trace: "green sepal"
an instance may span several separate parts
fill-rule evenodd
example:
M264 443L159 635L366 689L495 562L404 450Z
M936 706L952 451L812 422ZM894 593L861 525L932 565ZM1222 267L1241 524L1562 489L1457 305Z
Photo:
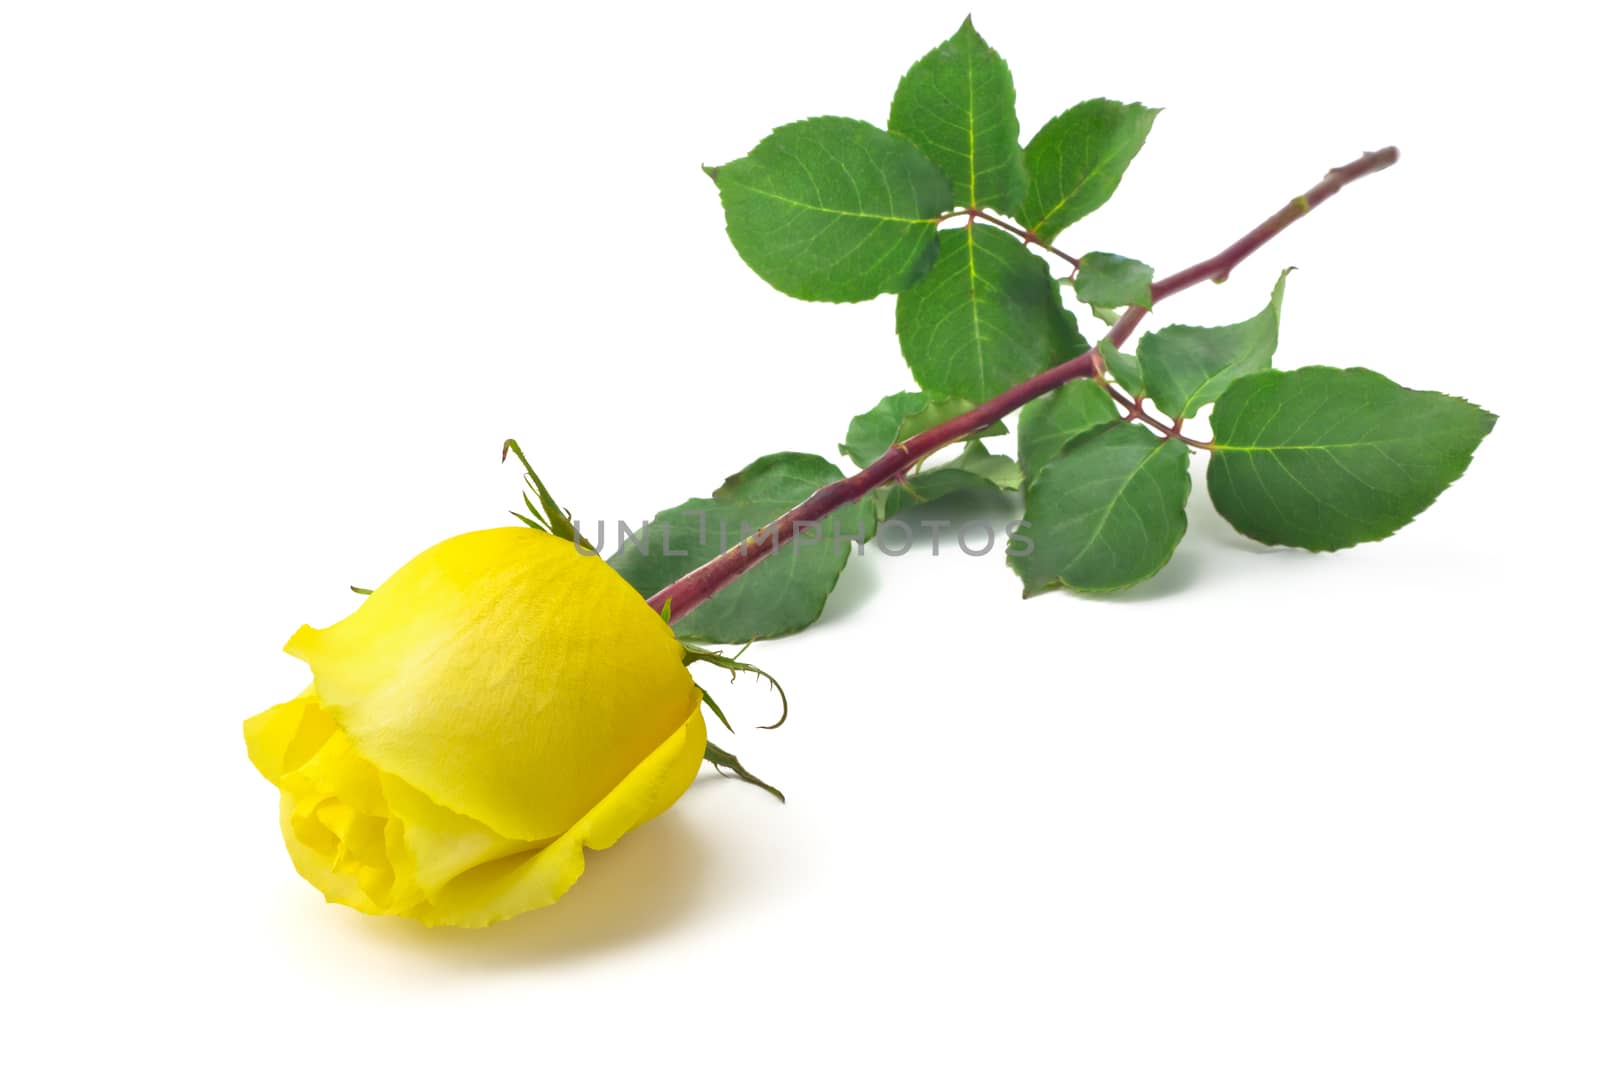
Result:
M537 505L524 491L523 500L528 512L524 514L513 511L512 515L529 527L570 541L588 555L598 555L597 550L576 528L572 521L571 513L560 507L533 468L515 439L507 439L503 444L501 461L504 462L508 454L514 454L524 467L527 486L535 493L538 499Z
M786 803L786 798L780 790L759 778L744 768L738 757L707 740L704 757L705 762L712 764L719 772L757 786L774 796L782 802Z
M777 721L760 729L775 729L786 722L789 710L786 693L780 683L768 672L739 658L749 648L748 643L736 653L730 656L694 644L683 642L684 664L688 666L698 662L705 662L729 671L735 680L739 673L750 673L767 681L778 694L782 705L780 717ZM699 687L725 726L732 732L732 727L703 687Z

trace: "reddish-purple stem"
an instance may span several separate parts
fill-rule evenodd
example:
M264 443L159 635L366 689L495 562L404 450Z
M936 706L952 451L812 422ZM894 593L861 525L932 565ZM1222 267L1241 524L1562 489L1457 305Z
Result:
M979 219L1021 238L1025 243L1032 244L1068 262L1076 270L1079 265L1079 259L1057 248L1040 238L1032 231L1015 225L982 209L967 208L958 213L966 214L970 220Z
M797 530L809 530L835 509L859 500L877 488L902 478L913 466L940 449L984 429L1031 400L1048 393L1075 378L1096 376L1098 346L1011 388L971 410L892 446L883 456L858 473L825 486L750 537L668 585L649 599L650 606L659 612L670 600L672 621L677 621L795 536ZM1388 147L1330 171L1323 180L1218 254L1153 284L1152 304L1208 279L1224 279L1239 263L1288 226L1353 181L1393 165L1399 157L1396 148ZM1131 306L1099 343L1119 347L1125 343L1149 309Z

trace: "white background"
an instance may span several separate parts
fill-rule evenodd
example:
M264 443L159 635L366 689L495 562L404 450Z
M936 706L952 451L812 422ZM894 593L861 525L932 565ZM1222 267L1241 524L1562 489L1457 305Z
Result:
M1593 1064L1600 1059L1600 740L1593 689L1593 323L1592 31L1576 5L985 4L974 17L1015 70L1024 138L1069 104L1097 94L1166 107L1115 200L1061 238L1068 250L1113 249L1172 271L1220 248L1334 165L1394 142L1402 163L1329 201L1234 275L1162 305L1155 322L1227 323L1259 310L1279 269L1292 264L1279 364L1369 364L1405 384L1469 396L1502 416L1465 479L1397 538L1328 557L1262 549L1234 536L1197 491L1189 535L1166 573L1128 596L1023 600L1002 559L919 552L853 562L821 626L758 651L795 703L790 725L769 735L770 695L747 681L720 695L744 730L724 743L790 793L787 807L746 786L705 776L674 810L603 855L559 906L485 931L430 931L329 906L294 876L276 832L276 798L246 762L239 721L301 688L304 667L277 650L299 623L327 624L422 546L504 520L519 485L496 451L513 434L579 516L644 518L773 449L832 452L850 416L910 382L893 340L893 300L843 307L797 303L767 288L734 255L701 165L739 157L776 123L828 112L883 122L898 76L967 13L955 4L615 5L39 3L0 8L0 435L5 467L4 954L14 988L5 1041L36 1063L149 1048L182 1062L294 1057L304 1063L645 1061L852 1062L871 1054L927 1061L1123 1064Z

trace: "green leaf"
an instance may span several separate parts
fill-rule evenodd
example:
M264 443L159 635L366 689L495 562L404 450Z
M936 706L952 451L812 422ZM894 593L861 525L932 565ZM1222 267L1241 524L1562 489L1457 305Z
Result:
M1075 379L1053 392L1029 402L1021 410L1018 429L1018 456L1021 468L1030 479L1074 440L1093 429L1117 421L1120 415L1105 389L1093 380Z
M973 440L968 442L960 456L949 463L926 473L932 474L941 471L958 471L975 475L994 487L1006 491L1014 491L1021 488L1024 480L1022 471L1017 461L1003 454L991 454L979 440Z
M1409 390L1370 370L1310 367L1288 372L1267 371L1238 380L1223 393L1210 417L1215 442L1207 475L1208 490L1218 510L1239 532L1258 541L1324 551L1385 538L1410 522L1466 469L1478 444L1491 430L1497 417L1469 402L1440 393Z
M1049 241L1071 223L1081 219L1105 203L1115 191L1131 161L1143 145L1159 110L1097 98L1079 104L1046 123L1023 151L1029 180L1020 221L1042 240Z
M922 388L977 403L1087 349L1071 314L1064 310L1046 264L1004 231L984 226L969 226L940 233L938 259L931 271L897 300L896 323L903 355Z
M878 507L879 522L885 520L906 508L935 501L960 492L978 493L1000 491L1013 491L1021 487L1023 480L1022 468L1008 456L991 454L980 441L974 440L968 443L960 455L954 460L911 476L905 482L891 484L881 489Z
M1119 350L1103 339L1097 348L1113 379L1136 399L1144 394L1145 384L1139 360L1133 355Z
M1139 261L1108 253L1092 252L1081 256L1076 272L1075 285L1078 298L1086 303L1099 308L1118 308L1130 306L1149 308L1152 304L1151 287L1154 275L1151 267Z
M841 302L858 301L907 288L930 267L934 256L937 216L954 203L948 181L913 143L855 119L822 116L779 127L743 158L718 168L706 168L720 190L729 236L741 257L759 276L784 293L801 299Z
M990 206L1009 216L1019 211L1026 184L1012 77L1007 64L975 30L969 16L955 35L913 65L898 85L890 110L889 131L905 136L925 152L949 179L957 202L970 207Z
M976 406L970 402L946 398L927 393L901 392L886 397L870 410L852 419L844 443L839 446L841 452L863 468L878 459L894 445L961 414ZM1003 422L996 422L972 435L976 438L1004 435L1008 432Z
M1121 422L1081 438L1041 470L1027 487L1024 526L1008 548L1010 563L1023 580L1026 596L1057 586L1085 592L1110 592L1153 577L1169 560L1186 530L1185 506L1190 488L1187 449L1177 440L1160 438L1138 427ZM1023 555L1024 542L1031 542L1032 552Z
M788 452L762 457L725 481L711 498L695 498L660 513L609 560L641 595L648 596L751 535L823 486L843 477L838 468L820 456ZM869 540L876 529L872 505L859 502L836 510L812 532L798 535L672 626L681 638L717 643L735 643L792 633L817 620L853 549L848 539Z
M1160 410L1171 416L1191 417L1207 404L1215 401L1234 380L1269 367L1277 344L1282 300L1288 269L1280 275L1266 309L1250 319L1234 325L1218 327L1171 326L1141 337L1138 350L1145 388Z

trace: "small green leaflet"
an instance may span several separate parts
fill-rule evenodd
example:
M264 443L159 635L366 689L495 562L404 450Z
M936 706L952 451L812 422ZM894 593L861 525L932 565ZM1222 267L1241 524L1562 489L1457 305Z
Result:
M1108 253L1090 252L1080 258L1075 277L1075 290L1080 300L1097 308L1118 308L1130 306L1149 308L1152 303L1151 287L1154 275L1151 267L1139 261Z
M1021 410L1018 428L1018 458L1022 471L1030 479L1074 440L1091 430L1118 420L1119 414L1105 389L1093 380L1075 379L1053 392L1029 402Z
M610 562L634 588L647 597L750 535L825 485L842 477L838 468L820 456L787 452L762 457L725 481L710 499L696 498L659 513L639 535L611 557ZM795 632L816 620L854 548L848 539L869 540L876 530L872 504L862 501L837 510L810 532L798 535L673 626L680 638L716 643L737 643Z
M1019 211L1026 184L1012 78L1008 65L975 30L969 16L955 35L913 65L898 85L890 111L889 130L902 135L921 148L949 179L957 203L973 208L987 206L1013 216Z
M1223 393L1210 417L1215 440L1206 479L1215 508L1241 533L1258 541L1325 551L1385 538L1410 522L1466 469L1478 444L1491 430L1497 417L1469 402L1440 393L1409 390L1370 370L1310 367L1288 372L1266 371L1237 380Z
M1145 395L1145 384L1139 360L1134 355L1121 351L1103 340L1096 347L1113 379L1135 398Z
M1120 309L1098 305L1090 305L1093 316L1103 323L1109 326L1115 326L1121 317Z
M1170 416L1188 418L1196 414L1202 407L1216 400L1235 379L1268 368L1277 345L1282 300L1288 269L1280 275L1266 309L1250 319L1233 325L1218 327L1170 326L1142 337L1138 349L1144 387L1161 411Z
M1141 149L1159 110L1102 99L1083 102L1049 121L1023 150L1028 184L1019 221L1047 242L1071 224L1103 205L1115 191L1131 161Z
M878 516L880 523L908 507L929 503L959 492L1013 491L1021 487L1023 479L1021 468L1008 456L990 454L980 440L971 440L956 459L911 476L903 483L890 484L879 491Z
M1119 422L1081 438L1036 475L1026 489L1025 525L1014 538L1008 551L1010 564L1023 580L1025 596L1059 586L1083 592L1111 592L1152 577L1169 561L1186 530L1185 508L1190 488L1187 449L1177 440L1160 438L1136 426ZM1025 539L1033 549L1024 555Z
M886 397L870 410L852 419L844 443L839 446L841 453L863 468L880 458L893 445L969 410L975 405L966 401L954 400L927 393L901 392ZM1007 434L1004 422L997 422L972 435L977 438Z
M1095 318L1109 326L1114 326L1122 316L1119 308L1092 304L1089 305L1091 312ZM1064 296L1066 292L1071 291L1075 292L1074 280L1070 278L1057 278L1057 283Z
M923 389L977 403L1087 349L1073 317L1062 308L1056 285L1045 263L1004 231L986 226L971 225L939 233L939 256L931 271L897 299L896 324L903 354L917 382Z
M958 458L946 464L924 472L925 476L945 471L959 471L972 474L998 489L1014 492L1022 487L1023 475L1018 462L1003 454L991 454L980 440L970 440Z
M720 190L729 236L739 254L756 273L778 290L801 299L840 302L860 301L907 288L933 264L937 216L954 202L948 181L913 143L853 118L825 117L803 120L778 128L743 158L708 171Z

